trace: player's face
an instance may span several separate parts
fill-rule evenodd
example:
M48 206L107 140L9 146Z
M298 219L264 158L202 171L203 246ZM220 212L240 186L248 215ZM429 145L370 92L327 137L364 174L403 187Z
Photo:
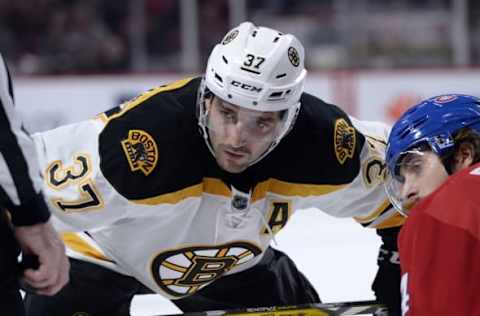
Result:
M209 113L208 118L208 126L211 144L216 156L217 163L225 170L232 173L239 173L243 171L254 161L266 151L278 134L278 131L281 124L280 114L277 112L263 112L245 109L224 101L217 97L207 100L207 105Z
M424 151L418 152L407 153L401 162L399 172L400 177L402 180L400 183L398 190L399 190L398 194L404 205L412 205L424 198L434 191L447 179L448 175L441 160L436 154L431 151Z

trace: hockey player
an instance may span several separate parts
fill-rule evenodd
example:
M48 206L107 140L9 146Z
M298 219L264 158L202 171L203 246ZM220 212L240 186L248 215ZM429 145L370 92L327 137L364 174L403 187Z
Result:
M91 120L63 127L35 135L45 179L45 193L64 233L72 263L71 284L53 298L30 295L25 299L30 315L71 315L81 311L92 315L129 315L130 303L134 295L153 291L169 298L183 311L193 311L319 302L316 292L287 256L269 246L274 235L284 227L292 214L302 208L316 207L336 217L354 217L367 227L393 229L404 219L390 206L383 189L384 151L387 129L383 124L367 124L350 118L339 108L302 91L306 76L303 47L294 36L246 22L230 31L211 53L204 78L187 79L153 89L126 103ZM378 291L394 298L399 292L395 284L391 293ZM321 260L320 254L312 254L312 260Z
M390 135L387 152L388 179L387 188L392 201L402 213L409 215L400 233L399 242L402 276L402 315L414 316L447 315L480 315L480 302L477 297L480 292L480 214L479 210L480 166L480 100L472 96L451 94L435 97L421 102L405 113L394 126Z
M37 160L32 160L27 163L26 155L31 156L35 154L33 141L21 128L21 120L14 107L13 86L6 64L0 54L0 228L0 310L2 315L20 316L25 314L19 289L18 277L21 275L26 284L43 295L52 295L59 291L68 281L68 271L69 265L65 252L65 247L52 226L48 209L40 193L41 179L38 173ZM20 250L23 251L24 259L34 255L38 260L39 265L20 265L17 260ZM25 271L21 269L29 267Z

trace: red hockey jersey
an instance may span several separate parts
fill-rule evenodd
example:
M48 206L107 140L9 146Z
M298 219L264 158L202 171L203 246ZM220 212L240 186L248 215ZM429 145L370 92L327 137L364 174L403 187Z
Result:
M477 164L452 176L433 193L415 206L400 233L399 246L402 274L402 314L407 316L456 315L480 315L480 164Z

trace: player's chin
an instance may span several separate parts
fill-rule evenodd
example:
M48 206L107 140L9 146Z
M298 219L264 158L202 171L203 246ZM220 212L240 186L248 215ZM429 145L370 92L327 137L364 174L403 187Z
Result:
M220 157L217 160L220 166L226 171L230 173L239 173L243 172L247 168L249 164L248 159L234 159L228 158L224 156L225 157Z

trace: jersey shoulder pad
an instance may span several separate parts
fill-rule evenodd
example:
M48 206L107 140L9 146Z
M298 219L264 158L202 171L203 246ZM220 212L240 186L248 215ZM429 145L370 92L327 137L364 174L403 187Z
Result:
M313 135L331 142L334 148L335 154L339 163L343 165L348 158L353 158L362 148L364 141L364 137L355 127L349 116L340 108L335 105L327 103L320 99L310 94L304 93L301 98L302 106L299 117L298 123L302 129L306 129Z
M100 168L105 177L119 193L128 199L144 199L177 190L194 182L195 174L195 164L185 160L192 155L191 150L199 150L197 120L195 115L197 91L200 79L179 80L172 84L152 89L116 109L105 114L106 124L99 137ZM190 176L185 177L180 176L190 172Z
M274 155L278 162L278 169L285 181L296 181L314 184L349 184L359 173L360 167L360 155L364 142L364 136L357 131L346 113L336 106L325 102L314 96L304 93L301 98L302 105L294 126L289 134L280 144ZM292 168L283 168L285 161L290 161Z

